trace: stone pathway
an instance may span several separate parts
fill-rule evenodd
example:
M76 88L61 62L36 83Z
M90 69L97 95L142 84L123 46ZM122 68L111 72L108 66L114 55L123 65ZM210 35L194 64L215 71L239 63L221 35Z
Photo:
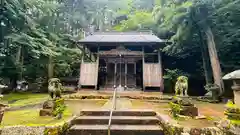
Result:
M132 107L131 101L129 99L125 98L117 98L116 103L116 109L118 110L122 110L131 109ZM111 110L113 102L112 103L112 99L111 99L103 105L102 109L104 109Z

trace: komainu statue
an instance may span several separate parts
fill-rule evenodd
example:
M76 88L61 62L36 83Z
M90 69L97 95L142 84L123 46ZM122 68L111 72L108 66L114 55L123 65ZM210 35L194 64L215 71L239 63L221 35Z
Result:
M185 76L179 76L177 79L177 81L175 85L175 94L178 95L182 95L183 97L183 95L187 96L188 86L188 78Z
M61 98L61 93L63 90L62 83L61 85L60 79L56 78L51 78L48 82L48 90L51 97L51 99L52 97L53 99L55 94L55 98Z

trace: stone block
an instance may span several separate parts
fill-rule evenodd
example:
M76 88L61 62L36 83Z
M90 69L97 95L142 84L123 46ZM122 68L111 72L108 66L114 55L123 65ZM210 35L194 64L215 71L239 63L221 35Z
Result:
M52 110L50 109L41 109L39 113L39 116L52 116Z
M198 108L194 106L182 106L182 110L180 111L180 115L190 116L193 117L198 116Z
M43 109L53 109L54 107L54 102L50 100L46 101L43 103Z

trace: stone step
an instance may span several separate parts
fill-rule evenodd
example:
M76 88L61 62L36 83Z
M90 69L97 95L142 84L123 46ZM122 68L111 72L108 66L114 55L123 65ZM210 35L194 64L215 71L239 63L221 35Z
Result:
M111 128L111 135L148 135L164 135L163 131L161 127L157 125L112 125ZM67 135L108 135L108 125L74 125L76 126L71 127Z
M151 110L115 110L117 111L113 111L113 116L156 116L156 112L155 112ZM108 116L110 115L110 111L108 110L83 110L79 113L83 116Z
M124 124L129 125L151 125L158 124L159 120L154 116L113 116L112 119L111 123L113 124L124 125ZM108 124L109 120L109 116L81 116L71 121L72 124L75 125L81 124L94 125L101 125Z

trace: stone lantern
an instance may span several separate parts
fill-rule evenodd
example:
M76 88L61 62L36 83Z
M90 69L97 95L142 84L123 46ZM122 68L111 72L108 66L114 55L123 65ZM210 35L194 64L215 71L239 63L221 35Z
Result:
M234 101L237 106L240 107L240 70L237 70L232 72L228 74L226 74L223 78L223 80L232 80L233 82L233 86L231 88L233 89L234 95Z

